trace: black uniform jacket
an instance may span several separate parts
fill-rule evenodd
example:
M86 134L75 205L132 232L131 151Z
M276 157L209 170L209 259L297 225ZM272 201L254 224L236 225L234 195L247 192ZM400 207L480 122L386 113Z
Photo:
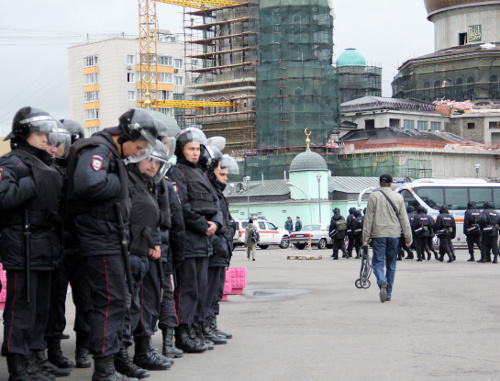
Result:
M60 196L63 181L61 173L51 166L52 162L49 154L44 150L35 148L24 142L20 142L15 150L0 157L0 254L2 259L4 270L21 270L25 269L27 251L25 250L26 238L24 227L26 211L30 225L29 234L30 269L37 271L48 271L54 268L60 256L60 242L58 230L58 215Z
M332 231L337 230L337 222L342 219L344 219L343 216L339 215L336 215L332 216L329 228L329 233L334 232ZM346 234L346 230L342 231L337 231L337 233L331 238L334 239L345 239Z
M162 255L162 259L165 275L171 275L173 272L173 268L178 266L184 259L185 231L182 207L172 184L169 179L162 179L157 185L160 210L164 213L168 209L170 224L166 224L162 223L161 230L161 237L162 243L161 247Z
M105 130L92 135L92 144L84 145L90 141L83 138L71 147L68 162L68 205L69 213L73 215L81 254L85 256L108 255L122 255L121 240L120 232L117 218L116 205L121 204L124 222L128 221L130 209L130 202L128 190L127 172L122 159L116 149L111 135Z
M178 158L178 164L170 168L168 172L168 177L172 182L182 205L185 228L185 239L186 243L184 252L185 258L202 257L210 257L213 253L213 245L214 235L207 237L206 232L209 226L208 221L216 222L218 229L223 225L222 214L220 210L218 199L208 179L197 165L189 162L182 158ZM198 207L201 199L204 203L206 208L210 213L203 214L194 210L192 203ZM193 194L193 184L188 184L187 177L198 183L197 186L196 194Z
M219 203L223 217L223 224L215 235L214 250L213 256L210 257L210 267L227 267L229 266L233 248L233 239L234 231L232 225L232 218L229 211L228 203L222 192L225 190L226 185L221 183L216 180L211 180L212 186L213 186L219 200Z

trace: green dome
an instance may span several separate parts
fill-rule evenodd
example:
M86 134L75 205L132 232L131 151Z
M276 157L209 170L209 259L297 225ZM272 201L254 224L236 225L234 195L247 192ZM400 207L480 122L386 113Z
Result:
M352 48L348 48L338 57L337 62L337 67L348 66L366 66L366 61L365 59L356 49Z

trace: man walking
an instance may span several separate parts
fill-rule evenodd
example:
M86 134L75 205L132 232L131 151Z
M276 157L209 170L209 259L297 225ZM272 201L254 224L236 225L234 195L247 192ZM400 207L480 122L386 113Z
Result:
M391 300L393 286L396 268L398 247L401 227L402 227L407 247L411 246L412 240L411 230L406 210L402 196L392 191L391 186L393 181L392 176L388 174L383 174L379 179L380 190L372 193L369 198L364 221L362 240L363 240L363 246L368 246L368 241L371 237L373 251L372 268L377 279L377 283L380 289L380 301L383 303ZM384 275L384 266L385 264L386 270Z

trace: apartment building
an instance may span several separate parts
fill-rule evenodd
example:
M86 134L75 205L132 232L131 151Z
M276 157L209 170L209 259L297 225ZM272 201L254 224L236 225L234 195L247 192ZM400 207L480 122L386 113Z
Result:
M69 96L70 118L76 120L85 127L85 135L89 136L100 129L109 127L116 126L120 115L130 108L136 107L140 96L139 86L141 75L139 57L139 39L122 37L102 40L74 46L68 48L69 82ZM174 99L174 94L180 94L184 92L185 77L184 44L178 37L170 34L158 35L157 56L158 94L153 99L163 100ZM158 108L161 113L174 118L174 108Z

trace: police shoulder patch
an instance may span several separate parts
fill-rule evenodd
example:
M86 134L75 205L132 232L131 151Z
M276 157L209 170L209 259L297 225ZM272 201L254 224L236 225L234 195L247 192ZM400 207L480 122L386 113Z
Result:
M0 168L0 182L1 182L4 176L4 169L2 168Z
M176 182L172 182L172 185L177 195L178 191L178 186Z
M103 158L99 155L93 155L92 158L91 163L91 167L96 171L98 171L102 169L103 167Z

